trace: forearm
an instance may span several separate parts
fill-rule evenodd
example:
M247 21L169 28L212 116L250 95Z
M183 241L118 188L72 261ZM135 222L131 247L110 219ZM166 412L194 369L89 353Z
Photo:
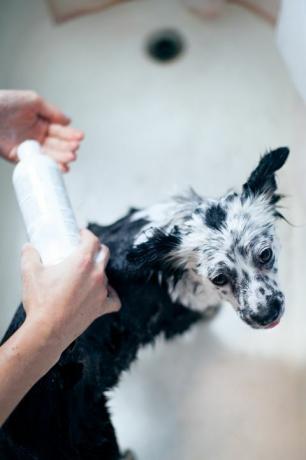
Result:
M47 267L42 265L38 252L30 245L25 246L22 255L23 302L26 315L26 319L22 326L0 347L0 427L20 401L30 389L58 360L62 352L78 337L88 328L93 321L104 314L118 311L121 305L118 297L114 290L108 285L105 269L109 258L109 252L91 232L84 230L81 234L80 246L74 253L59 264ZM96 262L97 253L101 254Z
M60 353L57 346L51 341L48 331L42 329L40 324L26 321L0 348L0 427L30 389L59 359Z

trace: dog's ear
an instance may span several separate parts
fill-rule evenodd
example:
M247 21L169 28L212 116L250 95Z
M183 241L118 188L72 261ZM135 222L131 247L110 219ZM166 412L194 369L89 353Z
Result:
M175 271L172 255L174 254L176 249L181 245L181 236L177 226L169 233L159 228L155 228L147 241L136 246L130 251L127 257L128 261L133 264L135 269L143 271L165 271L163 272Z
M273 204L277 203L279 196L274 194L277 188L275 176L275 172L281 168L286 161L289 154L289 149L286 147L282 147L265 154L261 159L257 167L251 174L247 181L243 186L243 195L247 196L265 194L269 196Z

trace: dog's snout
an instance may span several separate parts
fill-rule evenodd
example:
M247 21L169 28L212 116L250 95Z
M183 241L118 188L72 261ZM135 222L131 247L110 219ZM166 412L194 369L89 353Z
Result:
M263 327L269 326L279 320L283 312L283 301L278 297L273 297L268 304L264 311L259 312L251 314L251 318L258 326Z
M271 312L271 316L273 316L273 319L277 319L279 316L282 310L282 302L279 298L275 297L277 298L273 298L269 306L269 308Z

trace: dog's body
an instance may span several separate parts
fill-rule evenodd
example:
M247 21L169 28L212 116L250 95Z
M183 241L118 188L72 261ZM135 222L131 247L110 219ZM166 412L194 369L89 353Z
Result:
M31 390L8 421L4 428L18 446L26 446L36 459L53 459L88 460L95 459L116 460L120 458L119 451L107 409L105 391L114 387L117 383L122 371L126 370L135 358L139 347L153 341L161 333L170 338L185 331L192 324L201 318L201 314L193 311L171 301L164 284L160 285L157 277L152 276L148 282L148 273L133 272L131 265L126 262L127 253L132 247L136 234L145 222L131 220L133 212L112 226L106 228L95 226L90 227L110 248L112 255L107 271L110 282L117 291L123 303L120 312L99 318L62 356L59 363ZM7 334L13 333L24 319L24 314L21 306ZM5 454L0 455L1 460L6 460Z
M278 322L283 311L283 295L278 289L276 280L274 222L280 215L276 208L279 196L275 194L276 186L274 172L282 166L288 155L287 149L280 149L265 156L244 186L242 193L231 192L218 200L203 199L194 193L142 211L133 210L122 219L107 227L91 225L91 229L110 249L112 256L106 272L110 283L117 291L122 301L121 312L101 317L65 352L55 367L35 385L7 421L0 435L0 460L13 459L66 460L120 460L120 452L107 408L106 392L117 384L121 373L128 368L136 357L139 347L151 343L161 334L168 339L187 330L190 326L211 314L222 299L229 300L242 318L253 327L268 327ZM12 334L24 320L24 312L21 305L5 338Z

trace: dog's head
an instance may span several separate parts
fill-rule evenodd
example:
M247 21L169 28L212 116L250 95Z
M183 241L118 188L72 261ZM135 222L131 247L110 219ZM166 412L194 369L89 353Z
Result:
M281 195L276 193L277 186L275 176L275 172L282 167L286 160L289 152L287 148L280 148L265 155L242 188L240 193L231 192L218 200L212 201L196 211L207 227L206 238L198 254L198 262L196 268L201 275L207 277L215 286L221 296L232 304L245 322L256 328L264 328L276 325L279 321L282 315L284 307L284 297L278 285L277 276L278 241L275 232L275 221L282 216L277 208Z
M280 148L264 155L257 166L239 192L232 191L218 199L203 199L195 194L176 201L177 209L174 213L168 212L164 225L157 225L146 240L137 246L138 256L142 255L144 261L159 270L172 271L179 270L191 272L198 283L208 279L221 298L230 302L244 321L254 328L267 328L276 325L282 316L284 308L284 297L278 285L277 276L278 267L277 262L279 248L275 230L276 220L282 217L278 209L278 203L281 197L277 192L275 172L281 168L287 159L289 152L288 148Z

